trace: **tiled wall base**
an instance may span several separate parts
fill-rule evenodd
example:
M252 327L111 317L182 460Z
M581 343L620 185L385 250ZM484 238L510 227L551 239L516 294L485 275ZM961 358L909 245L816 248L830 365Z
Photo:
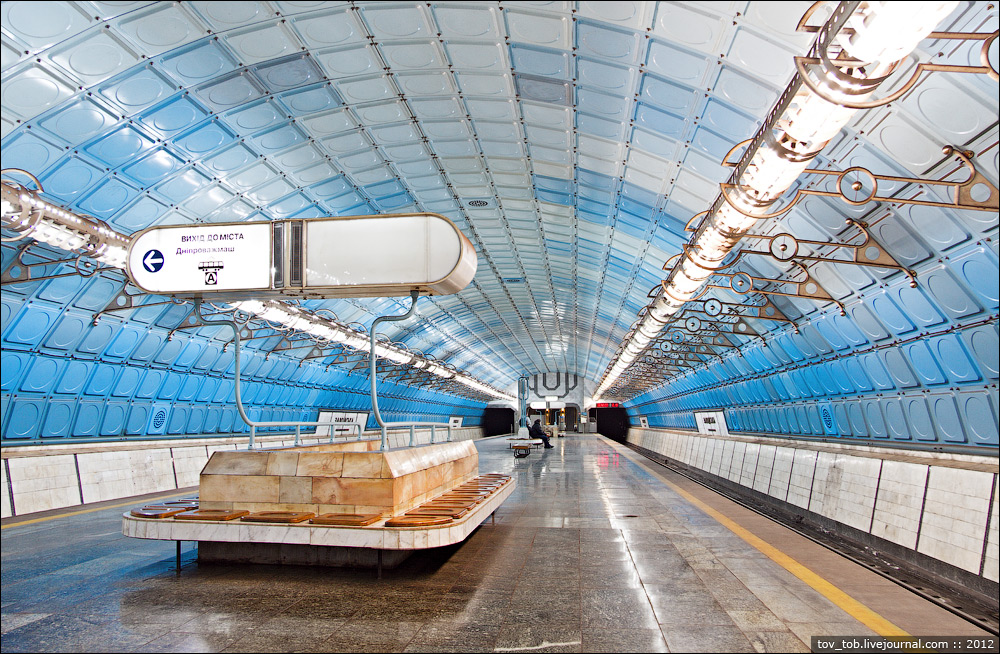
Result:
M109 443L53 444L2 448L2 500L0 516L7 517L151 493L198 486L199 474L214 451L247 449L248 435L228 438L196 438ZM290 447L295 443L292 435L258 435L256 442L258 448ZM472 440L484 436L480 427L464 427L452 430L452 441ZM406 447L410 441L409 429L389 431L389 448ZM416 430L415 439L417 444L431 443L430 429ZM309 445L328 442L326 437L302 436L300 444ZM441 428L435 432L435 442L443 442L447 437L447 429ZM365 439L379 439L379 432L365 432Z
M327 547L293 544L263 543L198 542L198 562L248 563L375 568L379 565L379 553L382 555L381 567L387 569L396 567L405 561L412 554L413 550L380 550L358 547Z
M998 581L998 461L993 457L918 452L842 444L815 443L760 437L738 437L720 438L672 430L631 428L626 441L677 462L831 521L947 564L995 586Z

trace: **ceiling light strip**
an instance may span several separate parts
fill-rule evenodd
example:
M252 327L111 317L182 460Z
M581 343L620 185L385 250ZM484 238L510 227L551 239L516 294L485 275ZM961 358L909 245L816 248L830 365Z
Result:
M596 402L638 358L683 305L698 294L713 273L742 238L796 180L835 135L854 117L856 110L829 102L812 91L797 72L749 144L729 180L732 189L726 197L722 190L640 321L622 345L616 359L609 365L593 397ZM888 77L900 62L956 8L957 2L841 2L818 34L808 56L821 59L827 64L812 82L830 97L856 103L869 97Z

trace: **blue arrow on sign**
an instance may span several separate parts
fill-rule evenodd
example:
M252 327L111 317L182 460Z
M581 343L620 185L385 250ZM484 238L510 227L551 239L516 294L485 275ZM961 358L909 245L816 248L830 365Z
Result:
M142 261L144 268L151 273L157 273L162 267L164 262L164 258L160 250L152 249L145 254Z

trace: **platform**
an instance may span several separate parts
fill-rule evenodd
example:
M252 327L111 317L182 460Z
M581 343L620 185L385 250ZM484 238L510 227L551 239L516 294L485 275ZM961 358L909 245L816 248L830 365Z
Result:
M873 614L911 635L987 635L956 616L806 539L649 462L623 446L594 434L559 440L546 455L514 461L504 437L476 441L481 469L511 474L518 485L496 513L496 525L487 521L460 544L419 552L377 581L369 570L197 563L195 547L185 544L179 576L175 571L173 542L124 538L119 533L122 510L138 503L117 501L101 510L94 506L3 524L3 642L5 651L224 651L547 651L807 652L810 635L873 635L876 630L861 621ZM793 560L856 604L837 604L732 529Z

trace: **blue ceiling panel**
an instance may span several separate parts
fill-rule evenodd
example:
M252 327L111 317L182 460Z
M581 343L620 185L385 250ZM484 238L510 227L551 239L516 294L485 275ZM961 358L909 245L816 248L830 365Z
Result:
M46 174L41 177L45 190L58 199L68 203L74 202L89 192L92 188L105 174L105 170L94 165L81 156L75 155L68 158L64 158ZM4 165L8 165L5 150Z
M22 131L13 134L2 142L3 168L18 168L29 171L37 176L53 165L63 153L63 149L27 131Z
M96 88L96 92L113 107L120 111L126 116L132 116L168 98L177 92L178 87L162 75L152 66L148 64L123 73Z
M164 102L145 111L137 117L138 121L151 132L163 138L168 138L188 128L193 124L200 122L209 114L186 94L177 94Z
M236 137L218 120L209 120L178 136L173 142L174 146L178 148L193 158L208 156L234 141Z
M123 168L122 172L135 182L144 187L151 186L178 172L185 164L183 160L165 148L160 147L154 149L144 156Z
M455 296L420 300L418 325L387 325L385 333L509 391L520 375L563 370L580 374L591 393L671 260L690 241L687 220L710 207L731 171L721 160L763 122L814 37L767 21L782 10L759 3L636 3L627 17L615 3L276 3L151 3L125 9L98 2L84 13L65 3L38 3L34 17L5 6L2 165L36 174L52 201L101 219L125 236L152 225L430 211L444 213L469 237L480 259L475 283ZM925 182L969 175L940 152L946 144L972 151L976 169L995 185L998 180L996 85L985 76L933 73L888 107L861 111L811 165L832 171L856 167L918 181L879 179L879 191L895 201L850 205L835 197L808 196L779 219L759 221L741 247L765 251L771 235L787 233L800 241L799 262L840 305L812 297L736 293L717 275L708 295L746 312L770 296L784 320L747 319L762 336L732 336L737 345L624 401L653 424L693 428L692 408L730 405L732 425L779 434L826 434L819 408L833 414L832 435L888 442L996 446L997 312L1000 302L996 212L909 204L910 199L950 204L952 190ZM66 277L4 286L4 434L48 439L243 429L229 403L232 352L219 353L229 335L217 329L167 333L182 323L189 308L140 297L144 308L94 317L125 283L119 273L104 271L91 278ZM263 357L282 340L276 335L247 344L256 415L298 415L312 401L364 405L365 377L303 362L301 348ZM766 292L794 291L801 271L764 253L744 257L733 269L766 278ZM339 299L305 305L366 325L379 313L405 310L397 300ZM915 284L896 267L865 267L849 261L863 234L845 220L862 220L886 254L913 272ZM979 1L965 4L938 29L996 30L996 8ZM915 57L976 65L979 60L960 46L938 55L929 42L920 44ZM420 414L407 388L386 383L399 414ZM805 175L792 185L799 190L835 189L837 178ZM14 393L61 396L50 408ZM4 243L4 266L13 262L21 243ZM42 35L30 28L42 15L53 27ZM75 269L51 264L34 270L58 275ZM175 383L190 368L212 372ZM153 408L165 410L166 421L153 426ZM32 373L22 353L38 354Z
M81 99L57 111L48 113L38 123L38 127L65 145L75 145L86 141L93 137L103 133L119 122L120 118L102 106L91 97Z
M133 126L126 124L114 130L104 137L83 147L83 150L98 162L112 169L117 168L124 163L132 161L152 148L154 143L152 138L136 130Z

